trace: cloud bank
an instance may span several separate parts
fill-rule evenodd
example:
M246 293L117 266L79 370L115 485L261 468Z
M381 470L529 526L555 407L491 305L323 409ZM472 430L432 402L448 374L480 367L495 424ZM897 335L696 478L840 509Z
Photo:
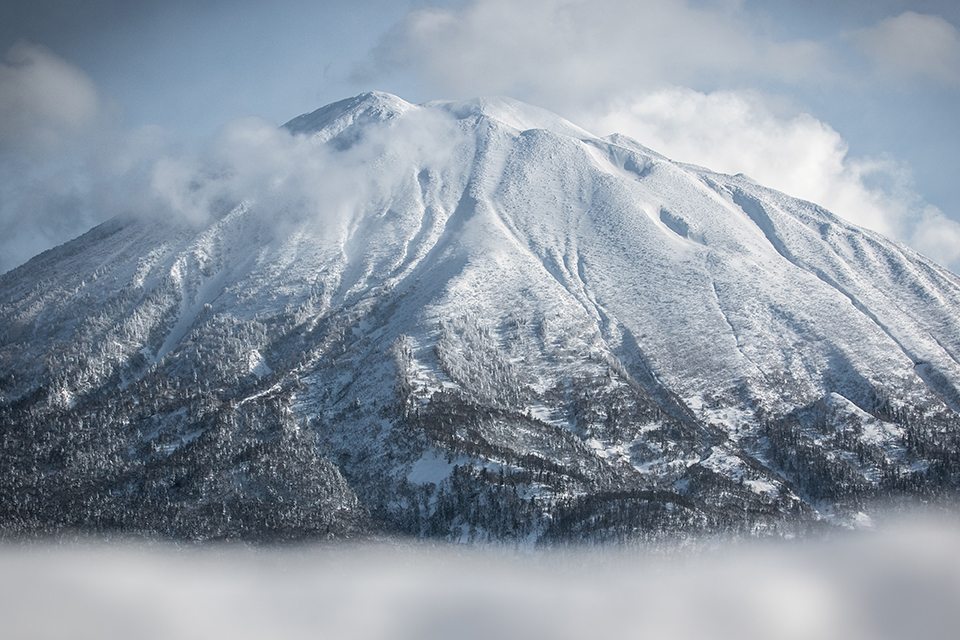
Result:
M371 202L386 201L400 182L411 179L411 168L442 164L449 153L455 136L453 118L435 111L418 111L405 114L404 118L365 125L362 136L344 147L325 144L308 135L295 135L269 122L255 118L238 119L230 123L209 143L191 153L164 156L153 164L145 191L150 201L147 214L177 218L188 223L204 224L215 214L242 202L281 227L307 220L319 234L333 233Z

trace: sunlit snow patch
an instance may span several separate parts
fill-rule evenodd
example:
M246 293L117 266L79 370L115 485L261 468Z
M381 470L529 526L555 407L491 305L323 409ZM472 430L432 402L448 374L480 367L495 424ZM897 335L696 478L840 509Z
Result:
M248 353L248 371L259 379L269 375L273 372L266 362L259 350L254 349Z

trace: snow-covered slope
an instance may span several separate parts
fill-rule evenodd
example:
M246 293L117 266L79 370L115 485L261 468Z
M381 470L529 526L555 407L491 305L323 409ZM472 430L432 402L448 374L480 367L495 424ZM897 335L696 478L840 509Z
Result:
M602 538L672 530L793 528L817 521L855 521L870 498L952 490L956 483L960 401L960 278L912 251L813 205L735 177L673 162L623 136L597 137L549 112L505 98L413 105L385 93L369 93L323 107L284 126L334 158L350 178L350 197L291 213L257 205L256 193L199 229L184 223L118 218L0 277L0 416L5 440L3 519L17 528L60 526L140 528L182 535L235 535L375 529L452 537ZM147 516L130 506L146 500L157 503Z

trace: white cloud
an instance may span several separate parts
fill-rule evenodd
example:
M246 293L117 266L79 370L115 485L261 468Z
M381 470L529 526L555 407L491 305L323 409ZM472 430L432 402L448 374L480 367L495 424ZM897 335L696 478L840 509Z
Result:
M727 78L762 77L780 80L823 77L827 70L821 45L804 40L780 41L757 30L737 3L693 3L686 0L661 0L657 2L625 2L613 0L529 0L520 5L510 0L474 0L459 8L427 8L413 11L380 43L374 62L381 72L409 69L440 94L479 95L506 94L560 110L629 87L635 89L670 83L686 83L704 80L715 82Z
M593 119L592 126L596 131L623 133L674 159L689 162L727 173L745 173L758 182L843 212L852 221L888 234L895 230L895 221L861 180L865 173L892 169L882 163L869 165L850 161L846 144L835 130L808 114L782 115L771 107L767 98L758 93L727 91L704 93L683 87L656 91L612 105L607 112Z
M260 215L269 217L273 224L283 227L288 223L309 220L319 236L348 221L352 214L363 210L372 202L386 201L399 183L413 179L415 167L427 167L442 164L456 138L454 119L439 112L423 110L407 113L404 118L365 126L363 136L344 149L325 144L308 135L293 135L269 122L254 118L239 119L227 125L211 143L195 153L163 157L153 164L144 197L149 201L140 208L150 215L172 216L194 223L203 223L220 210L246 201Z
M907 11L897 16L886 19L869 28L858 30L852 34L853 41L872 61L880 74L885 76L922 78L954 86L960 85L960 31L949 22L938 16Z
M45 48L29 43L18 43L7 52L0 64L0 213L0 272L21 262L38 252L86 230L93 219L83 211L89 192L90 176L76 169L87 162L75 153L75 144L98 119L100 102L95 86L86 75Z
M701 165L727 173L744 173L760 183L822 205L853 222L908 243L938 261L960 268L960 225L923 201L913 190L908 169L887 158L852 157L842 136L827 124L806 113L786 112L768 97L756 92L732 91L700 92L682 87L655 91L614 103L604 111L588 119L593 129L603 132L621 132L674 159Z
M21 153L46 150L62 142L63 137L71 135L91 123L98 113L99 99L94 85L84 73L41 46L22 42L12 46L0 64L0 150L14 150Z
M125 131L112 126L105 116L102 100L93 82L85 73L42 46L21 42L11 47L0 64L0 272L14 267L41 251L77 236L96 224L134 206L137 194L142 188L145 168L165 145L165 134L154 126Z
M935 207L927 207L922 211L907 242L925 254L952 268L956 272L960 273L960 224L946 216Z

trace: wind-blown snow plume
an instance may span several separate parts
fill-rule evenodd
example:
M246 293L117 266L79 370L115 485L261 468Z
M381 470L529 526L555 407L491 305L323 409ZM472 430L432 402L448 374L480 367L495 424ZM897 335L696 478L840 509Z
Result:
M194 154L164 157L157 161L151 173L150 188L154 201L148 215L172 215L193 223L204 223L224 208L246 202L281 225L293 218L314 217L319 227L342 223L363 203L383 198L414 167L440 162L448 151L453 132L453 119L435 111L420 111L415 110L400 121L373 124L365 129L362 136L345 148L335 148L309 136L297 134L259 119L241 119L227 125L207 147Z
M24 42L11 47L0 67L0 250L0 272L10 269L43 250L77 236L103 220L130 210L140 202L148 168L166 146L166 135L156 127L125 129L110 121L108 108L88 75L42 46Z

